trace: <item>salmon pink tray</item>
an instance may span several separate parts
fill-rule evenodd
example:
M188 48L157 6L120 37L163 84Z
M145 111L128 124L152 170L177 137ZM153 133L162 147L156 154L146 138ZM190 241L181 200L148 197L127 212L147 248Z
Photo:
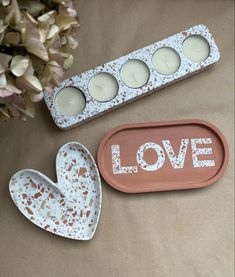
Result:
M11 178L9 185L10 194L15 204L25 217L38 226L48 231L58 235L72 239L81 240L88 240L92 238L95 232L98 222L100 213L102 196L101 195L101 185L99 173L97 167L93 158L87 149L82 145L76 142L70 142L61 147L57 154L56 161L57 183L55 183L42 173L32 169L25 169L18 172Z
M153 123L129 124L120 126L110 131L104 138L99 146L97 159L100 172L107 183L119 191L130 193L135 193L198 188L209 186L218 180L224 174L228 161L228 147L225 139L221 132L214 126L207 122L199 120L184 120L182 121L173 121Z

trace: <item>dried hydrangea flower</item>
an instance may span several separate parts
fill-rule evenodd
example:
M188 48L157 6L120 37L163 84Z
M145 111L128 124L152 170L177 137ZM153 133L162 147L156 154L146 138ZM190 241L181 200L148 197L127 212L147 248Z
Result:
M77 12L74 6L74 0L0 0L0 118L5 119L15 117L25 118L25 116L34 116L34 109L33 102L37 102L43 99L43 91L47 91L53 93L53 88L59 85L63 78L65 70L71 67L73 62L73 57L70 51L77 47L78 43L74 37L79 27Z

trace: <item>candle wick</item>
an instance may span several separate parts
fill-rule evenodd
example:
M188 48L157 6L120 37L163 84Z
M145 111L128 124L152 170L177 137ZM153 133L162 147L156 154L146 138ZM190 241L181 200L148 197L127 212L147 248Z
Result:
M73 100L69 100L68 102L68 106L69 105L73 104Z
M138 83L138 79L136 73L133 73L132 75L135 82Z
M169 60L165 60L166 67L167 66L170 70L172 67L172 65L170 61Z
M100 90L102 90L104 88L103 85L101 85L95 84L95 87Z

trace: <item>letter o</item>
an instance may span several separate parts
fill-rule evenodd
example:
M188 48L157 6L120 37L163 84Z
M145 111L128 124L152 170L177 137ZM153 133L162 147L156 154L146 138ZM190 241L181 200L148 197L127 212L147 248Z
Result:
M138 164L143 170L148 171L154 171L159 169L164 165L165 161L165 156L164 151L161 146L157 144L152 142L147 142L149 143L142 144L139 148L136 155L136 159ZM146 163L146 162L144 159L144 154L146 150L151 149L153 150L157 153L158 157L157 161L155 163L150 165Z

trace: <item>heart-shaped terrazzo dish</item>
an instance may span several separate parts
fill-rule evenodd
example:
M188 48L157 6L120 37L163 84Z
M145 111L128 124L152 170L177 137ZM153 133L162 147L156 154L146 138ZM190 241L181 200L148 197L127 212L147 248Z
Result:
M35 224L44 229L55 234L72 239L81 240L88 240L92 238L95 232L98 223L101 207L102 195L100 178L98 169L94 160L89 151L82 145L76 142L69 142L61 147L57 154L56 161L57 183L55 183L43 174L33 169L26 169L19 171L13 175L9 183L9 188L10 194L15 204L24 215L27 218Z

